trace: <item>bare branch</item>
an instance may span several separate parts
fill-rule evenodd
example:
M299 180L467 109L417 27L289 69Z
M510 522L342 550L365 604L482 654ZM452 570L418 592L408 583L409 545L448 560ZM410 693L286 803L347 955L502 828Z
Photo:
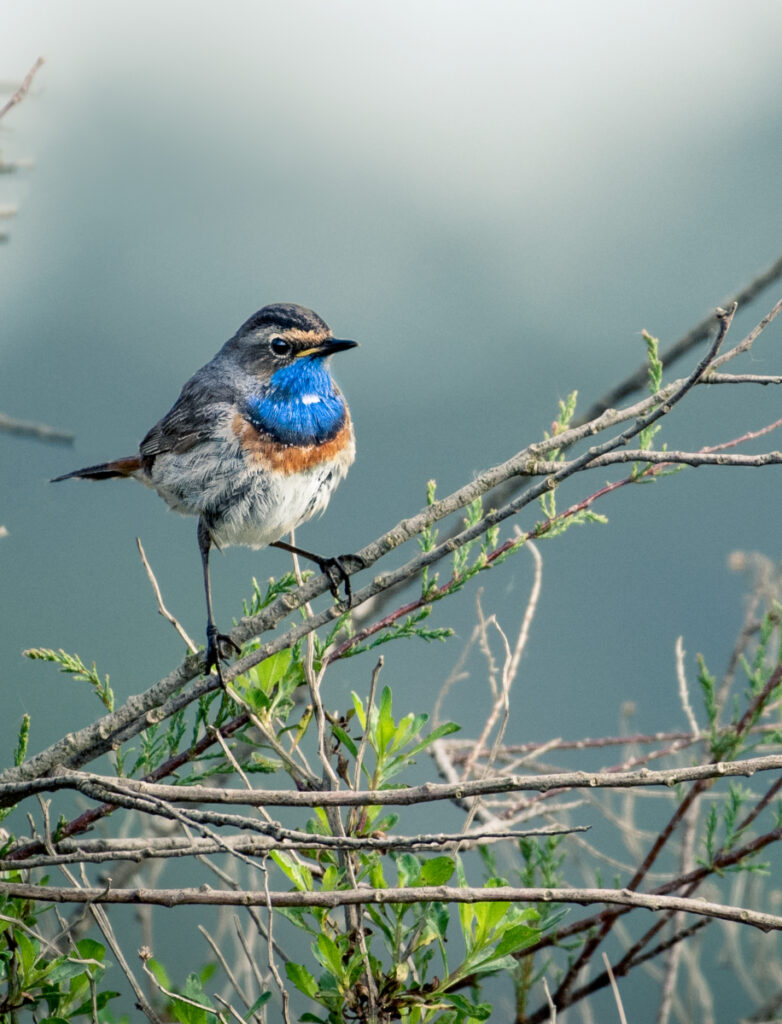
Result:
M29 437L43 441L62 444L72 444L74 440L74 435L51 427L45 424L29 421L14 419L0 412L0 432Z
M34 793L68 789L76 790L91 798L123 804L128 800L135 809L147 810L140 800L148 798L176 803L212 803L251 806L294 806L298 807L388 805L405 806L464 797L523 791L546 792L565 789L631 788L655 786L674 787L681 783L737 777L752 777L755 773L782 770L782 755L767 755L761 757L657 770L585 772L579 771L532 775L509 775L445 784L426 783L413 787L380 790L294 791L255 789L251 791L193 785L185 787L149 783L127 778L119 779L86 773L70 773L24 782L0 784L0 806L9 806ZM272 828L266 824L253 822L259 828Z
M271 906L275 908L316 907L331 909L347 905L374 904L404 904L430 902L475 904L492 902L577 904L582 905L604 904L662 912L682 912L749 925L765 932L782 930L782 916L696 899L642 893L628 889L477 887L424 886L375 889L368 886L350 889L310 891L223 890L196 888L164 889L127 889L62 887L21 883L0 883L0 893L8 897L58 903L121 904L146 904L170 907L189 905L210 906Z
M169 612L164 603L159 585L145 553L141 540L137 537L136 542L141 560L151 584L156 598L159 614L171 624L185 643L191 653L197 653L198 647L189 636L176 618Z
M30 88L35 75L44 62L44 58L39 56L23 80L21 84L6 103L0 109L0 119L2 119L12 108L23 100Z
M623 399L646 386L648 377L648 365L644 363L623 381L609 390L590 407L579 422L587 422L596 418ZM660 358L665 365L670 365L708 337L714 326L713 316L709 314L677 341L662 352ZM782 255L759 274L747 285L739 290L725 305L730 306L734 304L743 307L748 304L765 289L782 277ZM763 324L761 330L770 322L769 318Z

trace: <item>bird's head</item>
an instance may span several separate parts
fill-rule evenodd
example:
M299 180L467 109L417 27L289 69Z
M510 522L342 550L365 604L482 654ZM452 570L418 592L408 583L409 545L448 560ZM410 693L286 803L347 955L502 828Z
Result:
M357 346L355 341L335 339L328 325L313 311L293 303L280 303L265 306L245 322L226 347L244 371L266 382L291 387L300 379L303 385L312 376L327 373L324 362L331 354Z

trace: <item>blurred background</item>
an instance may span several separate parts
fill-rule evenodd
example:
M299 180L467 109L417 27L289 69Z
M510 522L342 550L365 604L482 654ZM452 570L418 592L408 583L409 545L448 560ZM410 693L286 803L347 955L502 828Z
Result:
M424 504L426 481L434 476L441 496L543 435L566 394L578 388L581 410L644 360L643 328L669 344L782 253L782 64L779 59L782 6L769 0L651 3L362 2L358 0L208 3L5 0L0 11L0 79L17 85L39 53L47 58L26 100L0 122L3 159L33 158L34 169L0 178L0 203L19 207L0 253L0 411L74 432L73 448L0 437L0 641L4 693L0 745L7 766L22 713L33 714L31 753L97 717L101 709L86 687L20 655L27 646L63 647L109 674L119 701L146 688L180 662L182 642L160 617L134 545L140 535L170 608L200 641L205 620L194 522L174 516L155 495L130 482L48 485L55 474L133 452L146 431L171 405L183 383L260 305L296 300L362 347L334 360L334 373L350 400L358 436L358 460L323 518L299 530L300 544L325 553L355 550ZM726 565L733 549L754 549L779 560L779 473L771 470L690 470L646 488L625 488L597 509L611 520L542 544L543 592L516 688L508 741L616 733L625 701L635 704L630 728L646 731L687 726L675 695L674 642L682 634L692 675L697 650L719 674L740 627L747 581ZM475 586L436 608L430 623L457 629L447 647L405 644L387 647L384 675L406 710L428 711L475 622ZM776 391L703 387L667 421L660 439L688 450L728 440L778 418ZM252 585L290 565L283 553L231 549L212 563L217 620L227 626ZM484 608L515 634L529 594L532 562L525 552L481 580ZM455 687L444 710L474 736L484 716L482 662L469 660L470 681ZM361 661L333 669L327 701L344 710L350 688L367 691L369 666ZM782 326L774 325L742 365L758 373L782 373ZM734 344L782 294L779 285L737 316L731 337ZM559 503L582 497L619 473L578 478ZM518 525L528 528L542 514L530 508ZM773 434L749 451L780 447ZM666 373L686 374L698 355Z

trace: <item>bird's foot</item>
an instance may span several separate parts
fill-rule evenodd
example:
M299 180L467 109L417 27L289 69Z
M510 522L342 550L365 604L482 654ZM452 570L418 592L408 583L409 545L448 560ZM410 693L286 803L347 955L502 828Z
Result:
M352 591L350 574L364 568L364 560L353 554L343 554L343 555L316 559L321 572L327 576L330 590L335 599L340 610L344 612L350 609L352 605ZM344 583L345 599L340 598L340 588Z
M209 674L212 668L216 668L218 678L222 687L225 688L225 683L222 673L221 661L230 658L232 653L239 654L242 650L229 635L220 633L214 625L210 623L207 627L207 643L206 647L204 673Z

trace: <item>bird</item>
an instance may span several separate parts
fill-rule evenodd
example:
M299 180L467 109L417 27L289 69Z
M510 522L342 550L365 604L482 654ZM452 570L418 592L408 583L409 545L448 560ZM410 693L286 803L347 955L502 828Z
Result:
M251 316L211 359L185 383L173 407L146 433L137 454L69 472L52 480L132 478L152 489L177 513L198 516L197 532L207 612L205 673L215 669L222 684L221 660L240 650L230 637L218 631L213 612L209 563L210 549L238 545L256 548L275 546L313 560L328 575L330 588L339 601L338 584L344 581L348 606L351 601L350 582L343 560L353 556L324 558L281 540L292 530L326 508L333 493L355 459L355 435L348 404L330 372L329 356L358 346L356 341L337 339L321 316L300 305L286 302L266 305Z

